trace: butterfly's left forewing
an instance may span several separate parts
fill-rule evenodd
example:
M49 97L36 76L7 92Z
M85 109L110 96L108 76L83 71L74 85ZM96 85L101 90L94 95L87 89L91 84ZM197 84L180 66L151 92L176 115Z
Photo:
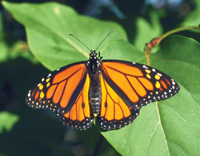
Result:
M75 63L61 68L54 71L44 78L36 85L30 90L25 100L25 101L30 107L44 109L48 109L59 113L64 114L70 111L73 105L81 91L85 82L86 78L86 67L85 62L78 62L80 63Z

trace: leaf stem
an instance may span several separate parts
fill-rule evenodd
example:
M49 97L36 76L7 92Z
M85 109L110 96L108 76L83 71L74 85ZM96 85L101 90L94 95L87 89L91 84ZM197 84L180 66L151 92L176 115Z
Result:
M193 29L199 30L200 32L200 25L198 26L191 26L183 27L171 30L172 31L167 32L161 36L156 38L153 38L150 43L146 43L145 48L145 50L144 48L146 54L147 60L148 65L150 66L150 63L149 54L153 48L155 48L163 39L172 34L182 31Z
M178 32L187 30L194 29L200 30L200 27L196 26L186 26L188 27L183 27L175 29L172 30L162 35L157 41L157 45L165 38L170 35Z

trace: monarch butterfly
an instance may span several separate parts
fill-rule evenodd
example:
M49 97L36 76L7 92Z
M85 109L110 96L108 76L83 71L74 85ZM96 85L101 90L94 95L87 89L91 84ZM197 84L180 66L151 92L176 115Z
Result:
M100 53L96 54L96 50L111 32L110 32L93 52L84 44L74 36L77 40L81 42L86 48L90 50L89 60L75 63L65 66L54 71L45 77L30 90L25 100L28 106L35 108L48 109L54 112L57 112L57 115L64 124L71 128L74 128L80 130L84 130L90 127L95 117L97 117L101 128L108 130L119 128L121 128L133 122L133 121L139 114L141 107L157 100L169 98L173 96L179 92L179 86L173 79L164 73L154 68L138 63L119 60L102 60Z

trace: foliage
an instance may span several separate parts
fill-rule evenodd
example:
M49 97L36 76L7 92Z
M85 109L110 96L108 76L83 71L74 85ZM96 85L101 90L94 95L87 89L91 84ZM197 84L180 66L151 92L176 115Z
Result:
M14 122L9 128L10 132L1 132L0 138L1 142L8 140L12 143L9 149L9 143L4 144L0 143L0 152L10 155L41 155L41 153L46 153L46 155L72 155L75 149L71 148L71 143L79 136L88 146L90 150L95 148L94 143L102 136L98 133L97 129L118 152L123 155L200 155L200 102L200 68L200 52L200 44L196 40L186 37L177 35L167 37L161 44L157 52L149 54L151 65L174 78L180 86L180 93L172 98L152 103L142 108L140 114L132 124L121 129L109 131L103 131L96 125L90 129L82 132L66 130L59 121L42 110L33 110L25 106L23 99L31 85L48 72L39 65L32 66L28 61L16 58L14 66L8 59L13 49L8 48L1 37L0 47L2 47L4 53L0 56L0 60L7 61L0 69L7 76L2 76L1 86L5 82L7 77L12 80L12 77L17 77L12 82L14 90L21 88L22 95L16 91L16 93L20 99L20 105L18 110L14 112L20 116ZM138 32L133 42L135 46L128 42L126 31L117 23L113 22L100 20L80 15L76 11L70 7L55 3L30 4L26 3L19 4L17 3L3 2L3 6L12 14L15 19L25 27L30 50L37 59L47 68L52 70L70 63L88 59L89 51L80 43L68 34L73 34L90 48L94 50L111 29L115 31L104 41L100 48L103 59L116 59L132 61L147 64L147 59L146 54L142 50L146 42L162 33L162 27L159 21L159 17L153 12L150 13L152 25L141 17L137 19L136 24L138 28ZM73 133L77 134L70 140L64 140L64 135L73 135ZM35 62L33 56L27 51L27 59ZM12 68L16 68L14 73L7 72ZM19 69L16 65L23 64L23 68ZM13 115L6 116L12 120ZM17 54L21 50L15 50ZM4 120L0 115L0 121ZM147 35L144 30L149 32ZM14 154L13 150L18 152ZM10 125L9 121L6 126ZM14 123L16 124L12 130ZM92 150L87 153L91 153Z

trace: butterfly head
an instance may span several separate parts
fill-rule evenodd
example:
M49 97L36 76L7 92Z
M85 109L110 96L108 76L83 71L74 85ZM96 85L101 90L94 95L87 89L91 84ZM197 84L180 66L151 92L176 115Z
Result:
M96 50L93 51L91 51L89 55L89 59L92 60L90 59L95 60L101 61L100 60L104 57L100 56L100 50L98 54L97 55Z
M100 56L100 52L97 54L95 50L93 51L91 51L91 53L89 55L88 65L90 66L90 69L93 74L95 74L98 70L99 65L100 67L102 60L101 62L102 57Z
M103 42L109 35L112 31L113 33L113 30L109 32L107 36L103 39L97 47L95 51L94 49L93 51L88 48L85 44L73 35L72 34L68 34L72 36L81 43L89 50L90 50L89 59L87 63L87 66L90 66L90 69L92 74L96 74L99 70L98 71L100 64L101 66L102 60L101 62L102 57L100 56L100 52L97 54L96 52L99 47Z
M91 57L88 59L97 59L98 56L95 50L93 52L92 49L89 55Z

